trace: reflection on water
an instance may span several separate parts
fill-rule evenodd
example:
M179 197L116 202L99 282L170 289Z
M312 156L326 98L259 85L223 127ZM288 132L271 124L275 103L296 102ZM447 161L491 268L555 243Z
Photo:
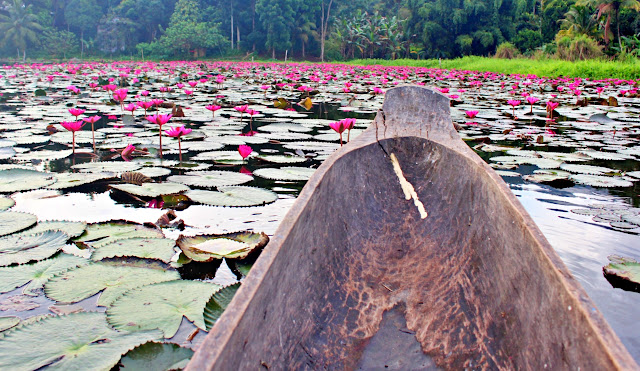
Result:
M593 204L621 204L623 200L592 188L584 187L575 187L563 190L534 184L511 184L511 189L541 230L577 280L581 284L635 359L640 362L640 325L638 308L640 308L640 294L612 288L602 273L602 267L608 264L607 256L615 254L640 260L640 236L636 233L618 231L593 222L590 216L579 215L569 212L573 209L583 208Z

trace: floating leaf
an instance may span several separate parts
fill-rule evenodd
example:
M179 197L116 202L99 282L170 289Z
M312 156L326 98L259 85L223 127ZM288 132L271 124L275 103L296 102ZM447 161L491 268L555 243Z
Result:
M48 161L62 159L70 156L73 154L72 150L61 150L57 151L51 150L42 150L38 151L35 151L18 154L15 158L22 161L35 161L39 160L44 161Z
M90 312L92 313L79 313L56 317L47 317L28 325L18 327L6 333L5 337L0 340L0 353L4 355L0 359L0 369L15 370L34 370L46 367L47 370L109 370L117 364L122 354L139 345L158 338L162 335L157 331L129 333L116 331L110 328L106 322L104 313Z
M118 297L127 291L142 286L155 283L180 279L179 275L176 271L124 266L117 266L100 263L93 263L69 271L55 277L45 284L45 293L47 297L62 303L74 303L92 296L102 291L97 303L100 306L109 306Z
M164 334L165 338L170 338L175 335L182 321L183 316L194 323L199 328L205 330L205 326L203 314L204 308L212 295L220 289L218 285L196 281L180 280L149 285L127 292L115 301L107 311L107 319L110 325L117 330L124 331L135 331L155 329L160 329Z
M243 184L253 180L252 176L245 174L228 171L201 171L197 172L190 172L185 175L175 175L167 178L168 181L180 183L190 186L205 187L212 187L229 186Z
M56 182L56 177L52 174L32 170L22 169L8 169L6 170L0 170L0 192L14 192L37 189L44 187Z
M106 258L119 257L135 257L145 259L154 259L169 263L172 257L175 253L174 248L176 244L175 240L164 238L131 238L120 240L96 249L90 258L95 261L101 260Z
M92 162L74 165L70 167L73 169L77 169L81 171L90 172L96 172L98 173L105 172L121 174L122 173L131 171L135 171L141 168L142 164L135 162L118 162L115 161L111 162Z
M567 171L575 173L589 174L594 175L602 175L610 173L615 173L616 171L610 168L597 166L588 165L568 164L562 164L560 169Z
M0 196L0 211L3 211L8 209L14 206L15 205L15 201L12 199L8 197L2 196Z
M91 183L100 180L112 178L115 177L113 173L102 173L60 173L56 174L57 181L46 188L50 189L64 189L78 186Z
M32 310L40 307L41 304L35 301L33 297L22 295L13 295L15 296L5 297L0 301L0 311L23 312Z
M40 221L33 227L20 233L24 235L29 234L34 234L43 232L48 231L61 231L67 234L70 238L74 238L80 236L85 231L86 227L86 222L55 221Z
M0 266L5 266L13 264L23 264L35 260L43 260L53 255L64 247L70 236L60 231L47 231L32 235L13 235L0 238Z
M26 213L9 211L0 212L0 236L3 236L20 231L27 228L31 226L37 222L37 217L34 215Z
M621 178L605 176L596 175L580 174L570 175L569 179L576 183L581 184L588 185L594 187L632 187L633 183L627 180Z
M3 332L9 329L14 327L20 323L20 318L18 317L13 316L10 316L6 317L0 317L0 332Z
M137 172L149 178L160 177L165 176L170 174L171 170L167 168L159 167L144 167ZM136 184L138 183L133 183Z
M630 258L621 257L616 255L608 256L610 262L607 266L603 267L603 271L606 278L616 287L628 288L635 291L640 291L640 263Z
M278 198L277 194L268 190L260 188L240 186L231 186L227 187L218 187L218 191L192 190L184 194L195 202L215 206L242 207L257 206L275 202Z
M150 342L135 348L122 357L120 370L124 371L133 370L144 370L165 371L181 369L185 367L193 355L193 350L175 344Z
M83 242L89 244L93 247L98 248L118 240L138 237L145 238L163 238L164 236L161 230L154 228L150 228L139 224L122 221L111 221L109 222L92 224L88 226L84 234L75 240L77 242Z
M37 295L36 291L43 287L44 283L57 274L79 266L88 264L89 260L66 254L61 254L53 258L30 264L0 268L0 292L5 293L11 291L28 283L23 290L23 294L28 295Z
M306 157L296 156L274 155L260 155L255 157L265 162L282 164L293 163L300 163L308 161Z
M140 186L133 184L115 184L111 185L112 188L138 196L155 198L163 195L176 194L187 191L190 189L187 185L171 182L165 182L163 183L145 183Z
M240 285L240 282L232 285L224 287L213 295L207 304L204 310L204 318L207 331L210 331L214 324L220 317L232 300Z
M254 174L263 178L275 180L297 181L301 181L308 180L315 171L315 169L299 167L284 167L279 169L271 168L264 168L255 170Z
M219 235L200 235L192 237L180 236L177 241L178 246L180 247L186 256L195 261L202 262L208 262L217 259L227 258L228 259L243 259L256 249L261 249L268 243L269 239L267 235L263 233L241 232Z

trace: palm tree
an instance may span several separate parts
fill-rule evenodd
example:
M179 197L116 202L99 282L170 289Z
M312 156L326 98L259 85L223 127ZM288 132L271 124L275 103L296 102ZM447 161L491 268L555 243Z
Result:
M640 10L640 0L581 0L575 5L590 5L595 7L598 11L597 18L600 18L603 14L607 14L607 18L605 26L605 42L608 43L611 32L611 15L614 14L617 28L617 35L619 44L621 45L619 14L620 10L623 9Z
M598 22L592 7L578 6L572 6L566 14L564 19L560 20L562 29L558 33L558 37L567 36L572 36L585 35L594 38L598 36Z
M37 19L35 15L31 13L31 5L25 6L22 0L13 0L13 4L10 4L7 10L7 15L0 13L0 34L3 34L2 43L11 42L16 46L19 59L21 51L24 61L26 58L26 47L28 41L37 42L36 32L41 31L43 27L37 23Z

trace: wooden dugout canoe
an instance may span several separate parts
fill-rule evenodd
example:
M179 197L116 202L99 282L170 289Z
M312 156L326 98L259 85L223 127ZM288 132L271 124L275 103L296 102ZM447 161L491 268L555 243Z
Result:
M394 369L601 370L637 370L638 366L502 179L457 136L450 119L448 98L428 89L410 86L390 90L374 124L360 136L326 160L309 181L232 301L191 361L188 370Z

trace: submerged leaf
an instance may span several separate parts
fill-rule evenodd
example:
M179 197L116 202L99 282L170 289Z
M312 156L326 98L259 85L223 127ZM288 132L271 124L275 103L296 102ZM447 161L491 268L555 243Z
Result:
M47 297L62 303L74 303L92 296L102 291L97 303L100 306L108 306L119 296L131 289L154 283L180 279L179 274L175 271L167 271L155 269L121 266L116 266L100 263L93 263L64 273L48 281L45 285L45 293Z
M116 365L122 354L143 343L160 338L161 334L157 331L129 333L115 331L108 326L103 313L91 312L93 313L80 313L57 317L47 317L28 325L20 326L7 332L4 338L0 340L0 369L23 370L34 370L46 367L47 370L109 370Z
M193 355L193 350L182 347L176 344L150 342L135 348L122 357L120 370L144 370L165 371L181 369L185 367Z
M198 281L190 281L181 280L177 281L166 282L145 286L128 292L116 300L107 311L107 319L110 325L114 328L121 331L136 331L154 329L160 329L164 334L165 338L172 338L176 333L184 316L198 327L204 330L205 326L203 314L204 308L210 297L221 288L217 285Z

